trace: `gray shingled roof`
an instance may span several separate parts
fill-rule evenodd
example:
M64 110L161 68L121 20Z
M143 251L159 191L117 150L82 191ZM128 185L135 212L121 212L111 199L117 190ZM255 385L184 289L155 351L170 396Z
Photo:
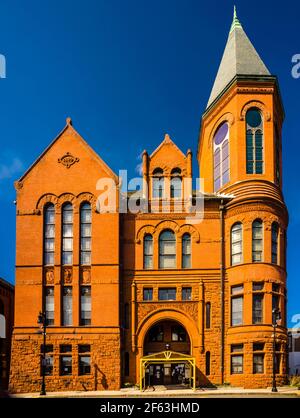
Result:
M207 106L207 109L212 103L233 79L237 75L263 75L261 76L270 75L269 71L258 54L251 42L244 31L236 15L236 11L234 11L234 18L225 49L214 84L211 93Z

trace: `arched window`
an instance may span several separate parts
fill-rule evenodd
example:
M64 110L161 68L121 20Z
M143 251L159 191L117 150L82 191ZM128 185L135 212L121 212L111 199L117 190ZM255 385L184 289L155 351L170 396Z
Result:
M263 122L261 113L257 108L253 108L247 111L246 118L246 126L247 124L246 133L246 170L247 174L263 174Z
M206 364L205 371L206 369L206 376L209 376L210 374L210 352L208 351L205 356Z
M274 138L275 146L275 179L277 184L280 184L281 176L280 162L281 148L281 139L279 133L278 127L276 125L275 127L275 140Z
M213 142L214 146L214 190L215 192L222 188L225 184L229 182L230 178L229 155L229 127L227 122L220 125L216 132L214 136Z
M91 265L91 216L92 218L91 203L86 202L81 205L80 212L80 261L81 265Z
M242 225L241 223L237 223L235 224L234 224L231 230L231 264L234 265L242 263L242 253L243 255L242 246Z
M278 223L274 222L273 221L272 228L272 263L274 264L278 264L278 238L279 228Z
M71 265L73 262L73 208L71 203L67 203L63 206L62 213L62 220L63 218L62 225L62 265Z
M153 182L152 197L155 198L163 198L164 194L164 182L163 171L161 168L157 168L153 171L152 184Z
M260 220L255 220L252 225L252 262L262 262L263 256L263 222Z
M144 269L152 269L153 267L153 238L151 234L146 234L144 237Z
M176 168L171 171L171 179L170 194L171 198L181 198L182 194L182 187L181 170L178 168Z
M55 209L53 204L50 204L45 207L44 214L44 265L54 265L55 238Z
M185 233L182 238L182 268L191 268L191 237L189 233Z
M169 230L165 230L160 234L159 241L159 267L163 269L172 268L176 268L176 240L174 232L173 232Z

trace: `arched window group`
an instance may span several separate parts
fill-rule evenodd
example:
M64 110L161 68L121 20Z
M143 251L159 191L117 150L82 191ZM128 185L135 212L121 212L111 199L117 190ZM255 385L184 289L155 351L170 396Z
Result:
M161 199L166 197L166 184L165 180L164 171L160 168L156 168L152 174L152 197L157 199ZM182 198L182 173L180 168L175 168L171 170L170 187L170 198Z
M246 118L246 170L247 174L262 174L264 169L263 164L264 164L263 157L263 121L261 113L258 109L252 108L247 111Z
M264 246L264 225L262 220L257 219L252 222L252 262L263 262L264 260L263 254ZM243 228L242 223L238 222L233 225L231 229L231 265L239 264L243 262ZM279 226L277 222L273 222L271 230L272 250L271 256L271 260L273 264L278 264L278 242Z
M217 192L221 188L227 183L229 182L230 178L229 155L229 127L227 122L220 125L215 134L213 139L214 155L214 191Z
M159 239L159 269L165 269L176 268L176 237L174 232L170 230L165 230L160 233ZM153 269L153 253L154 249L153 244L153 236L150 234L146 234L143 241L144 263L144 269ZM191 237L189 233L185 233L182 237L182 268L191 268Z
M62 242L61 265L73 265L73 247L74 235L73 231L74 227L74 216L73 205L69 202L62 205ZM85 201L80 208L80 265L91 265L91 204ZM53 204L49 204L45 207L44 214L44 265L49 266L53 266L55 262L55 208Z

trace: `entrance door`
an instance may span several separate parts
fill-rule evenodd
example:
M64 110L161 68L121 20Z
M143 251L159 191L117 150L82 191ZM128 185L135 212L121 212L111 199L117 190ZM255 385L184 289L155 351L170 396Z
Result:
M172 384L182 384L186 383L186 375L187 373L186 366L183 362L183 364L173 364L172 367Z
M161 364L155 364L157 365L153 365L153 384L156 385L160 385L164 384L164 366Z

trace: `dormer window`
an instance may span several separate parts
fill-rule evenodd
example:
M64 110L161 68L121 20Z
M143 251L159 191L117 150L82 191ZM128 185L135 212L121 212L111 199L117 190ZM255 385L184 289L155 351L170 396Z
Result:
M170 194L171 198L181 198L182 194L182 186L181 169L178 168L174 168L171 172L171 179Z
M164 196L164 182L163 171L161 168L157 168L153 171L152 184L153 182L152 197L155 198L163 198Z

